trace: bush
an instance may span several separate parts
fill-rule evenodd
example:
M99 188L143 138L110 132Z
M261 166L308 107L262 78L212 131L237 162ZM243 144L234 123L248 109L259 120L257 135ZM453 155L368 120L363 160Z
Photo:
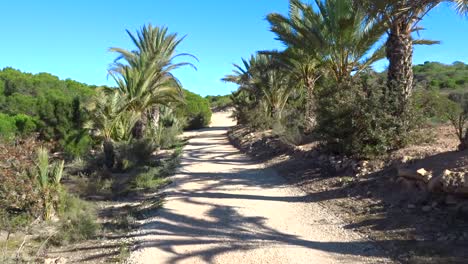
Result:
M120 171L126 171L131 169L137 165L144 165L149 163L151 158L153 154L156 150L157 146L152 140L148 139L144 139L138 140L134 139L129 142L121 142L117 144L115 148L116 154L116 168Z
M412 129L418 116L412 107L408 108L408 113L404 113L404 117L397 120L392 113L398 110L393 107L398 104L391 103L383 97L399 98L391 94L384 94L387 90L384 82L371 76L365 76L353 83L326 86L318 91L317 109L318 121L317 133L325 142L328 149L337 154L341 154L363 158L369 158L384 154L391 150L399 148L407 144Z
M28 176L27 171L35 166L35 161L34 154L39 143L32 138L26 138L17 144L11 143L5 143L0 145L0 207L9 212L16 214L25 214L30 215L36 218L42 215L42 209L41 198L37 186L37 182L32 178Z
M164 185L169 181L161 176L161 168L157 167L152 168L146 167L145 169L136 176L132 182L132 189L137 190L157 189Z
M468 129L467 125L468 117L468 93L453 93L449 95L449 99L454 103L446 105L449 106L445 108L445 112L448 118L454 127L458 138L460 142L459 149L464 150L468 148Z
M90 135L85 131L76 131L67 136L65 140L60 141L60 143L63 147L64 152L70 157L73 158L81 157L88 153L94 144L94 142Z
M217 110L224 110L227 108L232 106L232 102L233 103L231 98L230 95L225 95L223 96L207 96L205 97L209 102L212 109Z
M34 118L30 116L23 114L18 114L14 116L13 117L18 133L21 135L28 135L36 131L37 129L37 120Z
M196 94L186 90L184 90L185 99L186 103L178 107L177 112L177 116L183 120L185 120L185 124L184 128L188 130L195 129L199 129L208 126L210 123L212 114L208 100Z
M99 230L100 226L97 222L97 217L95 209L91 204L80 199L72 195L63 192L61 199L62 201L59 212L60 220L59 232L52 238L51 242L56 245L59 245L76 242L93 238Z
M453 108L457 108L456 104L445 95L435 91L423 91L416 91L413 95L413 103L415 107L423 116L426 119L436 123L442 123L447 122L455 109Z
M14 119L7 115L0 113L0 136L4 139L9 141L10 140L14 139L15 135L17 131L16 125Z
M146 136L152 139L156 145L163 149L167 149L172 147L178 144L179 140L178 136L182 133L183 126L179 119L176 115L173 110L168 107L160 107L160 116L159 123L158 127L151 127L150 134Z

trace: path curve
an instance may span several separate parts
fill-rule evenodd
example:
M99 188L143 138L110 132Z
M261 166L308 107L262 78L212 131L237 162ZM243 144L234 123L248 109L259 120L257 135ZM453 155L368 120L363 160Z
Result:
M229 144L226 135L227 129L234 124L228 117L229 113L214 113L212 127L195 133L195 137L191 139L185 148L178 174L173 177L173 182L166 192L167 197L163 207L154 217L141 221L142 227L133 234L137 246L130 256L129 263L231 263L235 264L254 263L392 263L372 243L361 238L358 234L343 228L344 224L318 204L304 201L306 194L295 188L288 186L283 178L270 169L265 169L262 164L254 162Z

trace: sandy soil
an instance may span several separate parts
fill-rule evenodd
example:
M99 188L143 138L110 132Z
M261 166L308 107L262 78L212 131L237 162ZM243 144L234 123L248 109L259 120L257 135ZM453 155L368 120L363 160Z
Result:
M344 229L344 223L317 203L307 201L307 195L298 189L288 185L284 178L262 164L253 161L230 145L226 137L227 128L233 125L228 113L218 113L213 115L213 124L211 128L196 132L185 148L178 174L173 177L173 183L167 190L166 202L154 217L140 221L141 228L131 235L137 244L130 256L129 263L316 263L392 263L381 249L377 248L374 243L352 231Z

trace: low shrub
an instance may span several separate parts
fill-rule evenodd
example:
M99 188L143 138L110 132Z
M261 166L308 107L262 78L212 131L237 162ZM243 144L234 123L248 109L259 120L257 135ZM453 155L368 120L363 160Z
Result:
M224 110L227 108L232 106L232 100L230 96L231 95L225 95L221 96L219 95L217 96L206 96L205 99L207 99L209 102L212 109L217 110Z
M5 114L0 113L0 135L3 139L8 141L14 139L15 135L17 131L15 120L11 117Z
M95 209L91 204L67 193L63 193L61 198L62 202L59 211L60 222L57 234L52 237L51 242L56 245L61 245L80 241L94 238L100 229L100 226L97 222L97 217Z
M94 144L94 142L90 135L86 131L76 131L66 136L67 137L59 142L63 149L63 150L68 157L71 158L83 157L87 153L89 152Z
M185 124L184 128L188 130L199 129L210 125L212 113L210 107L209 101L201 96L186 90L184 90L185 104L178 107L176 111L177 115L181 120L185 120Z
M136 176L132 182L132 189L136 190L140 190L157 189L164 185L169 181L161 176L161 168L159 167L155 167L151 168L147 167L145 169Z
M460 142L459 149L462 150L468 149L468 128L467 124L468 120L468 93L453 93L449 95L449 99L451 100L452 104L447 104L447 107L445 108L445 112L452 125L454 126L457 136Z
M148 139L144 139L138 140L134 139L129 142L121 142L115 145L116 159L116 169L119 171L127 171L133 168L138 165L144 165L149 163L151 158L153 154L157 149L157 145L152 140Z
M179 143L179 136L183 129L183 125L180 120L176 115L173 110L168 107L160 107L160 116L159 125L156 127L150 127L147 137L151 139L158 147L163 149L167 149L171 148Z
M26 214L36 218L41 216L42 210L41 197L38 189L37 182L34 178L29 177L27 172L36 165L35 152L39 144L34 138L26 138L15 143L6 143L0 144L0 207L13 215L20 214Z

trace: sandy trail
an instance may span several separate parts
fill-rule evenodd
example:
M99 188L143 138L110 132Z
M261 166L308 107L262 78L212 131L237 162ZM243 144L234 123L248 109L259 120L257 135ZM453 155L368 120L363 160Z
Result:
M295 188L288 186L283 178L261 164L254 162L231 146L226 137L226 129L234 123L228 118L228 113L216 113L213 117L212 127L195 133L195 137L190 140L184 151L180 168L177 175L173 177L174 182L167 191L167 197L164 206L152 218L143 220L141 228L133 234L137 246L130 256L129 263L302 263L391 263L380 250L354 232L343 228L344 224L317 203L305 202L306 194Z

